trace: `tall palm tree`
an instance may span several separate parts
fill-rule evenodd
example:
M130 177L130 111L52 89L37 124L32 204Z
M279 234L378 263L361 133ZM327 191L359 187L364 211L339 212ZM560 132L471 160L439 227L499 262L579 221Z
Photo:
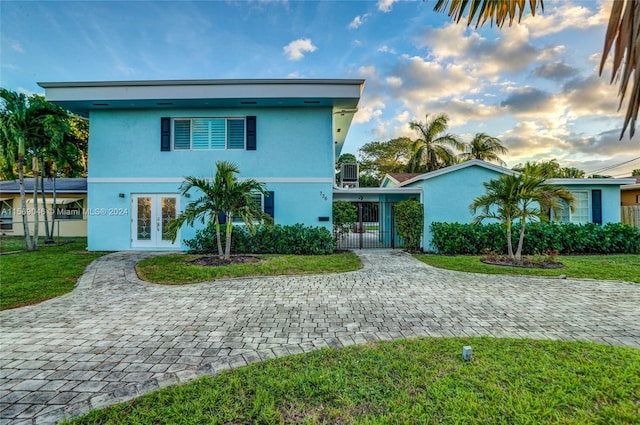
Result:
M263 212L260 205L255 201L254 194L268 195L264 185L253 179L246 179L240 182L236 176L240 171L237 165L228 161L217 161L216 166L216 173L213 179L193 177L186 177L180 188L182 194L184 195L194 188L202 191L202 196L195 201L188 204L184 211L168 224L174 241L181 226L185 223L192 226L196 219L202 223L213 220L215 224L218 253L219 257L226 260L230 260L230 254L232 237L233 217L241 217L247 226L251 226L256 221L269 221L270 217ZM225 248L223 252L221 240L221 221L226 222L226 229Z
M620 101L619 110L622 106L630 81L632 82L627 102L625 119L620 136L621 140L627 128L630 124L630 139L634 136L636 123L640 107L640 78L637 68L639 59L638 52L640 36L640 2L636 0L613 0L612 7L605 37L599 72L601 76L614 44L611 82L620 81L619 93ZM445 11L458 23L466 13L468 26L475 20L476 28L487 23L501 27L508 20L510 26L516 17L519 23L528 5L531 14L535 15L537 8L544 10L544 0L438 0L435 5L434 10L439 13Z
M486 190L485 194L478 197L473 201L469 208L474 216L478 210L482 211L473 221L480 222L485 219L495 219L502 223L506 231L508 254L511 259L518 261L522 259L522 249L525 236L526 222L533 220L540 220L544 221L548 219L548 211L561 209L564 200L573 211L574 196L564 188L546 183L546 177L525 172L521 174L504 175L497 179L493 179L483 184ZM513 251L512 240L513 222L516 218L520 220L520 229L517 248L515 254Z
M507 164L497 155L499 154L507 154L508 149L502 145L500 140L498 138L490 136L485 133L476 133L471 142L465 144L465 152L459 155L464 161L472 159L477 159L490 162L494 162L504 166Z
M456 154L449 148L452 147L458 150L463 149L463 143L459 141L456 136L449 134L442 134L448 129L448 116L445 114L439 114L430 119L427 113L425 122L413 121L409 123L411 129L416 131L420 137L413 142L412 149L412 155L409 160L406 168L406 172L414 173L423 172L430 172L449 165L455 164L457 160Z

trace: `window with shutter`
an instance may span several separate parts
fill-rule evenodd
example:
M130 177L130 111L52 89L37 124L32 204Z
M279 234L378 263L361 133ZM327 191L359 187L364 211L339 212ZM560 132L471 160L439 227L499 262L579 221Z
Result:
M174 120L174 129L173 133L174 145L174 149L179 150L189 150L242 149L248 148L246 143L245 128L245 118L182 118Z

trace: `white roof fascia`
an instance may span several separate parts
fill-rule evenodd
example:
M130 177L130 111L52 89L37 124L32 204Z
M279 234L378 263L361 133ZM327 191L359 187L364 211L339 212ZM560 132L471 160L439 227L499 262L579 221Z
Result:
M463 169L472 166L479 166L503 174L510 175L519 174L515 171L498 165L475 159L457 164L414 177L399 184L402 187L417 181L426 180Z
M360 98L364 85L364 80L327 79L321 80L293 79L276 79L272 80L201 80L153 81L75 82L62 83L50 82L39 82L40 86L46 89L47 100L51 102L93 100L107 101L128 100L204 99L271 98L331 98L335 99Z

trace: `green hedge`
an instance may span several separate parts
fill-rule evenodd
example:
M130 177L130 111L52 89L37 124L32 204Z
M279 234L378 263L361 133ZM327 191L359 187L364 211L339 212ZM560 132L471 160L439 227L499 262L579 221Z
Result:
M322 227L306 227L301 224L293 225L276 225L272 226L266 225L258 226L253 234L248 233L244 226L233 226L231 253L266 253L312 255L324 255L333 253L335 246L334 239L330 231ZM215 226L211 224L205 228L197 231L196 236L192 239L184 241L191 252L200 253L217 253ZM222 226L222 244L224 249L225 239L224 226Z
M523 253L529 255L543 252L548 249L557 250L560 254L581 253L588 254L640 253L640 230L635 227L618 223L610 223L603 226L591 223L582 225L568 223L546 222L527 223L523 249ZM468 224L435 222L431 224L432 246L437 252L445 254L478 254L490 251L500 253L506 253L506 234L500 224ZM514 249L517 244L519 233L519 224L514 225L513 239Z

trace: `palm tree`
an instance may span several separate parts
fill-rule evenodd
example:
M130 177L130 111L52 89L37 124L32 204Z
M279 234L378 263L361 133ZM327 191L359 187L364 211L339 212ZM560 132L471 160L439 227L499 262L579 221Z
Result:
M614 48L611 82L620 81L619 93L620 101L618 109L622 107L629 83L632 80L629 98L627 102L626 113L620 136L621 140L627 128L630 124L630 138L634 137L636 122L640 107L640 80L637 69L638 59L638 40L640 40L640 3L636 0L614 0L612 4L607 31L605 37L599 72L601 76L614 44ZM458 23L468 11L467 24L470 25L475 20L476 28L488 22L491 26L495 23L500 29L508 19L510 26L516 17L519 23L528 3L531 14L535 15L538 6L544 11L544 0L438 0L433 9L437 12L447 11L448 15Z
M449 147L459 150L463 149L463 143L458 140L456 136L449 134L442 134L448 129L448 116L445 114L439 114L430 120L428 113L426 116L426 122L421 122L413 121L409 123L411 129L418 132L419 138L413 141L412 150L412 155L409 160L406 168L406 172L414 173L419 172L430 172L449 165L455 164L457 161L456 155Z
M500 165L505 166L506 164L497 154L506 154L508 150L507 148L503 146L498 138L490 136L485 133L476 133L474 137L470 143L465 143L465 152L460 155L461 159L465 161L472 159L477 159L485 161L494 162L498 163Z
M485 190L485 194L478 197L473 201L469 208L474 216L479 209L483 212L475 217L474 222L479 223L486 219L494 219L499 221L504 227L506 232L508 257L515 258L512 245L512 228L513 222L520 213L518 207L517 193L520 182L519 175L504 175L497 179L493 179L483 183Z
M263 184L253 179L247 179L240 182L235 175L240 172L238 166L228 161L217 161L216 166L216 173L213 179L193 177L186 177L180 188L182 194L186 195L192 188L202 191L202 196L195 201L188 204L184 211L168 224L174 242L180 228L186 222L190 227L197 219L202 223L213 220L215 224L218 254L221 259L230 260L230 256L233 221L234 216L240 217L249 228L256 221L269 221L270 217L263 212L260 205L255 201L254 194L269 195ZM226 222L225 250L223 251L221 240L221 225L222 221Z
M525 236L526 222L533 220L548 220L548 211L561 209L564 201L573 209L574 197L570 192L563 188L546 183L546 177L539 175L526 172L520 174L504 175L497 179L493 179L483 184L486 190L485 194L476 198L469 207L474 216L479 209L481 213L473 220L477 223L485 219L494 219L500 221L506 229L508 256L513 260L519 261L522 257L522 249ZM517 248L514 255L512 243L512 231L513 223L515 219L520 219L520 230Z

